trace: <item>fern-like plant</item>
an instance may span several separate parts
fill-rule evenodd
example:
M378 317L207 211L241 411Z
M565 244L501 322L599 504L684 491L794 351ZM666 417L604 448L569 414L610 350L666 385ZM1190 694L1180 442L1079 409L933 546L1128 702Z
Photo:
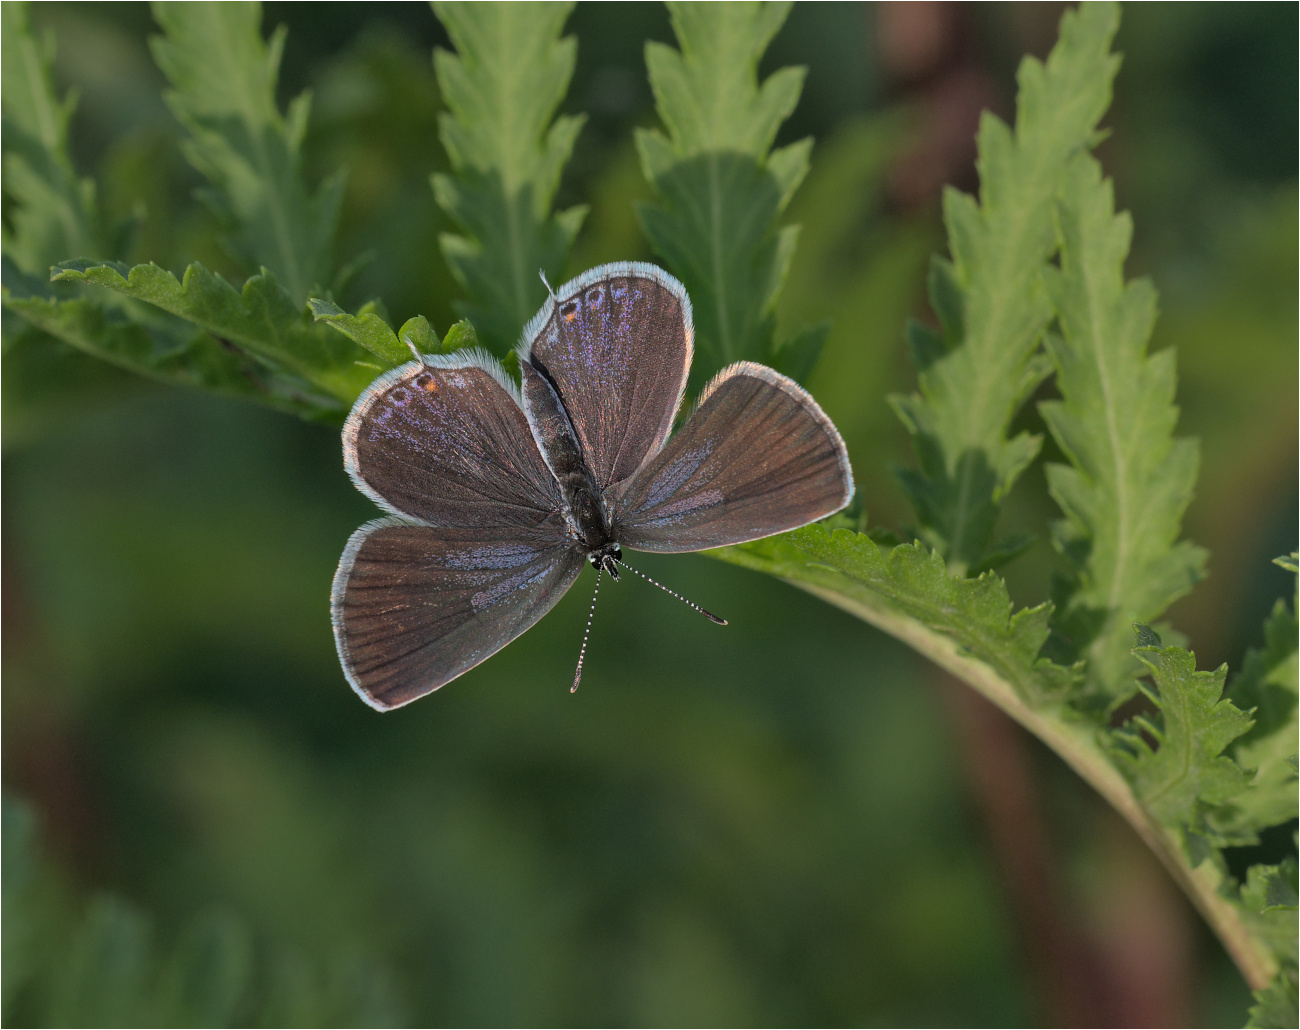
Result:
M1280 600L1265 629L1266 645L1237 673L1198 670L1191 651L1164 643L1157 620L1201 577L1206 553L1180 536L1199 464L1196 443L1176 437L1174 353L1147 351L1157 306L1151 284L1124 278L1132 228L1092 152L1120 62L1111 49L1120 14L1113 3L1090 3L1066 13L1050 57L1022 62L1014 126L986 113L979 129L978 196L948 190L943 204L949 254L933 260L928 287L938 329L912 324L907 336L917 373L917 392L892 401L913 440L918 462L900 477L915 509L914 541L888 547L847 516L713 555L782 578L900 639L987 697L1047 744L1128 820L1198 907L1257 994L1255 1026L1296 1024L1295 858L1232 876L1224 851L1297 818L1297 681L1295 605ZM378 299L350 314L340 306L347 270L331 254L343 176L308 183L300 154L310 115L306 96L280 111L274 97L283 33L263 42L256 5L157 3L154 55L170 84L168 101L185 133L181 149L209 184L202 194L246 280L238 286L195 262L179 277L155 264L123 265L96 205L94 185L75 171L67 138L71 103L53 92L49 49L32 38L22 4L4 4L5 186L14 208L4 233L4 307L19 318L11 332L43 346L57 340L139 374L267 404L312 419L338 421L372 377L418 350L450 350L478 339L503 354L545 294L537 269L559 280L585 208L551 209L583 118L557 114L574 68L576 41L562 36L568 5L435 3L455 49L433 57L446 106L440 133L452 170L432 180L437 200L457 228L439 240L468 317L442 337L420 316L394 329ZM804 72L785 67L759 82L758 61L787 16L788 4L669 4L677 46L649 43L645 59L661 128L638 130L635 146L656 199L638 209L647 242L693 297L699 345L693 383L731 361L754 358L804 378L817 359L825 328L777 342L774 310L798 237L780 218L811 164L811 140L773 148L779 128L798 103ZM993 569L1023 549L1026 539L997 535L1002 499L1039 455L1041 437L1011 429L1018 412L1049 377L1060 395L1037 408L1065 460L1046 467L1048 489L1062 516L1051 532L1061 565L1052 599L1018 610ZM142 932L108 902L86 923L77 955L88 956ZM1146 712L1112 727L1114 713L1140 694Z

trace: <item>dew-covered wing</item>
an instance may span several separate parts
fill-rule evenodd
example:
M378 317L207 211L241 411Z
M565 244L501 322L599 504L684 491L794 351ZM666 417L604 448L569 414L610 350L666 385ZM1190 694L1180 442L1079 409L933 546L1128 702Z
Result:
M691 551L756 539L802 526L844 508L853 495L853 481L845 447L837 430L808 393L791 380L764 366L744 361L723 370L702 392L696 410L662 450L612 497L614 531L619 543L634 549L669 552Z
M398 707L438 688L484 660L532 626L568 590L583 564L582 556L544 531L432 527L411 524L391 517L364 525L350 539L335 577L330 610L340 659L349 682L366 703L382 711Z
M667 438L684 390L693 350L690 302L681 283L653 265L627 262L601 266L564 285L526 327L519 354L551 380L566 410L599 491L631 475Z
M561 533L561 494L537 447L520 406L516 388L490 356L477 351L461 351L448 355L426 356L425 362L409 362L378 377L356 402L343 430L344 467L360 489L388 511L435 525L466 527L536 526L548 520Z

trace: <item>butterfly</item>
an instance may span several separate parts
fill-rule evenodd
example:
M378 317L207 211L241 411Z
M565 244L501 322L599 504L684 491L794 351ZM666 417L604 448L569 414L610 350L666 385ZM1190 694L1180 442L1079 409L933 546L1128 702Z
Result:
M724 368L701 390L694 409L675 434L669 436L683 399L693 354L692 306L682 283L652 264L627 262L599 266L559 288L525 328L517 352L521 378L514 381L493 357L477 348L424 356L383 373L359 396L342 430L345 469L357 487L389 514L357 529L346 545L332 586L331 613L338 654L348 682L365 702L380 711L400 707L452 681L527 630L565 594L586 563L617 580L624 550L686 552L749 541L809 524L848 505L855 486L841 435L806 390L772 369L746 360Z

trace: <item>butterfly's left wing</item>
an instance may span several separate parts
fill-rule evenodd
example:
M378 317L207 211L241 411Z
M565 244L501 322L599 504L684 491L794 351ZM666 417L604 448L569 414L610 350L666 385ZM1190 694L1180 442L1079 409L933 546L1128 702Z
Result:
M377 520L358 529L349 540L334 581L330 609L339 657L350 684L367 703L380 711L396 708L437 689L495 653L541 618L564 594L582 569L583 559L553 527L499 529L430 527L391 517Z
M724 369L701 393L697 407L676 435L637 474L610 495L615 538L628 548L651 551L685 552L743 542L800 527L843 508L853 496L853 481L845 446L837 430L806 390L768 367L743 361Z

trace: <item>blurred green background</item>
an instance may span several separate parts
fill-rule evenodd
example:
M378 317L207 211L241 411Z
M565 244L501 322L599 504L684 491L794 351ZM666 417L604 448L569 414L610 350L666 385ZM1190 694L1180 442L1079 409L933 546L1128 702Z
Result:
M567 692L589 600L590 571L536 629L444 690L395 714L378 716L353 697L337 666L328 617L329 584L347 534L375 512L344 476L336 430L134 379L51 342L26 336L3 355L3 726L7 850L32 815L40 913L23 948L65 969L58 981L5 992L9 1025L33 1021L52 992L68 1025L136 1018L76 979L94 961L147 970L195 941L222 940L241 993L230 1020L285 1024L952 1025L1231 1025L1243 1022L1249 994L1215 941L1127 827L1047 752L895 641L791 588L701 556L642 556L644 570L731 621L721 630L636 580L603 593L580 693ZM1101 157L1137 227L1130 271L1156 280L1164 310L1153 346L1178 345L1183 432L1203 438L1203 470L1186 533L1211 549L1210 578L1171 613L1205 667L1238 662L1289 579L1268 560L1294 548L1297 519L1297 8L1290 4L1164 4L1128 6L1116 47L1126 55ZM936 201L943 182L973 188L974 127L982 106L1010 115L1019 56L1051 47L1061 5L797 4L763 66L807 65L808 85L782 140L816 136L812 170L789 210L804 227L779 312L783 335L830 317L833 333L809 386L845 434L872 523L905 529L910 518L889 466L910 461L904 434L882 398L913 383L901 336L905 317L924 314L924 265L943 240ZM435 244L444 223L426 179L443 166L430 49L447 41L424 4L265 4L265 29L289 25L280 96L314 89L309 177L350 169L339 255L376 250L347 305L380 295L397 323L420 312L444 329L456 291ZM58 86L80 90L73 158L111 212L145 214L122 259L225 269L145 44L153 26L145 4L43 3L31 19L56 36ZM672 34L659 4L580 4L569 23L580 55L566 109L590 114L556 204L593 205L568 271L613 259L650 258L631 206L647 194L631 143L632 126L654 123L641 49ZM1035 468L1010 497L1003 520L1040 538L1005 574L1021 604L1042 599L1054 561L1044 529L1054 514ZM91 927L117 918L129 946L95 959ZM6 981L19 953L6 936Z

